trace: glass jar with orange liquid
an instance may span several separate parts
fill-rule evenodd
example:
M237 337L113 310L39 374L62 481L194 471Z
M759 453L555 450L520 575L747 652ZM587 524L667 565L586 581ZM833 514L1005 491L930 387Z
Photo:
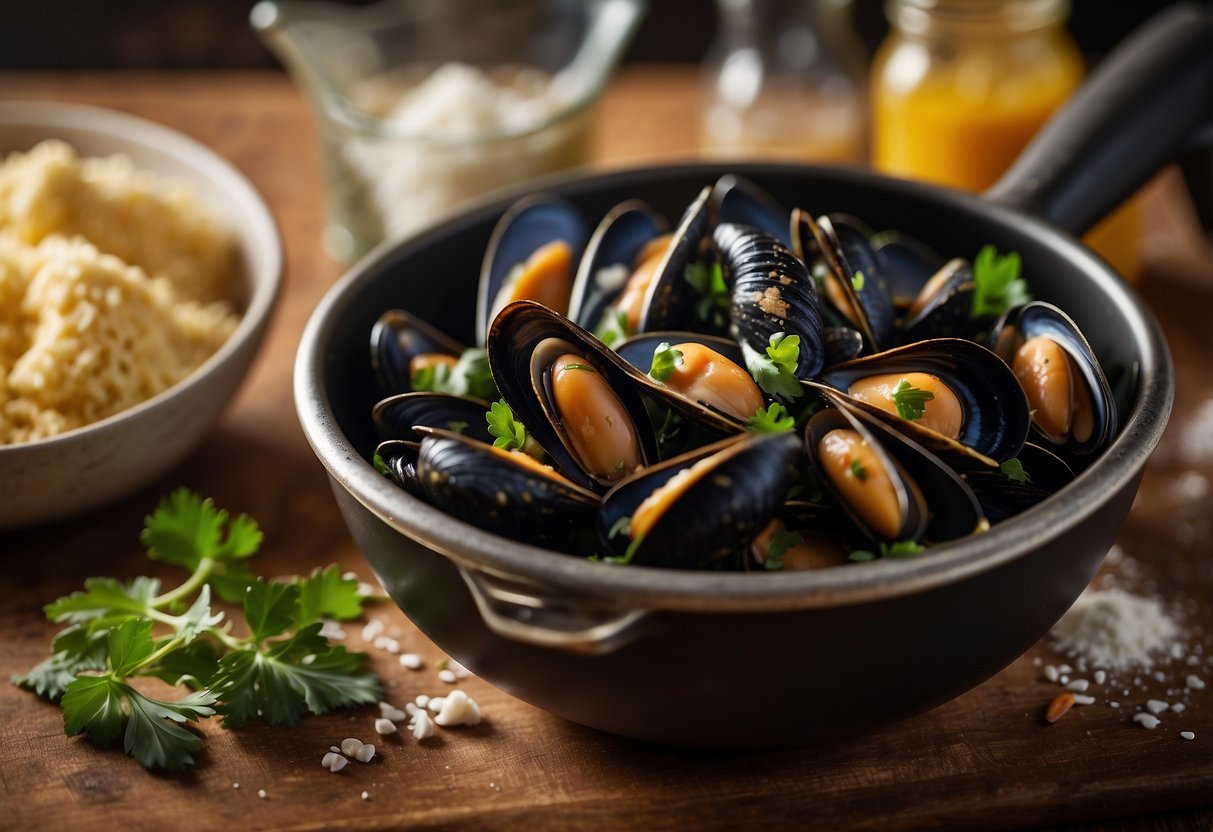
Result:
M886 11L892 30L875 57L871 77L873 165L886 173L977 191L993 185L1040 127L1080 84L1084 73L1081 54L1063 25L1070 9L1067 0L888 0ZM1138 270L1139 209L1136 198L1118 209L1083 238L1125 276L1133 278Z

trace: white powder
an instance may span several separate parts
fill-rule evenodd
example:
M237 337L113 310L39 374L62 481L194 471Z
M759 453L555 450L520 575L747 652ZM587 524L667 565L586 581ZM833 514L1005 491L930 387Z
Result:
M1116 588L1104 590L1086 590L1050 633L1055 649L1067 655L1081 657L1092 666L1113 670L1122 670L1131 666L1151 667L1155 654L1164 652L1178 635L1179 628L1157 599L1138 596Z

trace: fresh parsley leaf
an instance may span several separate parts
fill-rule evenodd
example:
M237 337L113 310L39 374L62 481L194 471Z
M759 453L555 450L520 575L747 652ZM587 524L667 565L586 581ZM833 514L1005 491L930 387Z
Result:
M688 264L684 270L684 278L700 297L695 303L694 312L696 319L719 329L724 328L728 322L731 303L731 295L724 277L722 265L718 260L709 264L699 262Z
M900 417L909 421L915 421L923 418L926 403L934 399L935 395L929 390L913 387L908 380L902 378L892 394L892 400Z
M414 392L446 392L450 389L452 370L450 365L443 363L432 363L423 365L410 375L409 384L410 390Z
M654 351L649 376L660 382L666 382L675 370L682 362L682 352L674 347L668 342L661 342Z
M183 646L190 643L199 635L215 628L223 621L225 614L221 611L212 614L210 606L210 589L209 585L203 585L196 600L181 618L177 631L177 637Z
M608 346L612 347L632 335L626 311L612 307L608 307L594 332L595 336Z
M362 614L363 597L358 594L358 583L356 579L343 577L337 565L333 564L322 570L314 570L308 578L299 580L298 611L293 626L302 627L326 617L342 620L353 619Z
M494 446L505 450L522 449L526 443L527 435L524 426L518 422L508 404L502 399L491 404L490 409L486 414L489 433L495 437Z
M125 715L122 706L123 686L108 675L100 676L81 675L67 686L61 701L64 717L64 730L69 737L86 731L91 741L102 746L112 745L122 731Z
M800 337L780 332L771 335L768 346L763 354L758 353L743 342L742 347L747 369L758 384L767 394L788 401L795 399L803 394L803 389L795 373L799 361Z
M1021 260L1017 252L999 255L994 245L985 245L973 261L974 289L971 310L971 318L997 317L1009 309L1026 303L1032 299L1025 280L1020 276Z
M1000 469L1009 479L1018 484L1030 484L1032 480L1031 476L1027 473L1022 464L1018 458L1011 458L1000 464Z
M97 619L119 613L134 615L145 615L160 589L160 582L154 578L138 577L126 585L113 578L94 577L85 580L85 589L60 598L43 608L48 619L54 622L77 623Z
M11 678L12 682L50 700L60 700L68 686L83 671L105 670L108 650L108 630L94 632L84 625L73 625L58 633L52 644L52 655L24 674L14 674Z
M856 562L868 562L877 559L877 556L873 551L857 549L850 552L848 556L849 560Z
M852 277L851 281L853 289L858 293L863 291L865 284L865 278L861 269L860 271L856 271Z
M109 665L117 677L124 677L132 672L152 654L154 647L152 636L152 620L144 618L138 618L125 621L109 631L108 639Z
M795 427L795 420L781 403L773 402L765 408L760 407L754 414L745 421L745 429L757 433L777 433L793 431Z
M409 384L413 392L435 392L474 397L487 400L495 399L498 395L485 352L482 348L466 348L453 365L445 363L433 363L424 365L411 375Z
M267 582L259 577L247 590L243 603L244 615L249 627L251 639L255 642L260 642L268 638L282 634L289 628L297 615L300 591L297 586L278 582Z
M166 702L147 697L128 685L119 685L126 698L130 711L124 738L124 751L134 757L146 768L160 767L168 771L180 771L193 762L192 752L201 748L201 738L176 724L212 715L215 711L209 706L215 702L215 697L208 691L194 693L179 702Z
M782 569L784 565L783 559L788 549L803 542L803 535L797 531L783 530L775 533L768 547L766 559L763 566L767 570L775 570Z
M182 647L172 650L161 657L153 666L146 668L145 672L171 685L181 685L196 689L202 689L218 670L219 653L214 643L207 639L196 639Z

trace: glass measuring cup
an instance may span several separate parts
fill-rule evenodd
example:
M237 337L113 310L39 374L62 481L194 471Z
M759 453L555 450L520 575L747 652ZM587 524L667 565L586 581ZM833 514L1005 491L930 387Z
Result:
M304 0L261 0L250 12L251 27L282 61L314 109L324 177L326 210L325 249L336 261L351 262L383 239L409 234L441 219L466 200L511 183L588 161L594 107L608 78L645 11L645 0L386 0L360 7Z

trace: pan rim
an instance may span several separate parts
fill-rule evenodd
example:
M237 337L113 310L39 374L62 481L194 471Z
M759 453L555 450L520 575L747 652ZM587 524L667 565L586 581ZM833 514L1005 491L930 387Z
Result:
M1175 392L1170 356L1159 324L1138 296L1100 258L1067 233L1019 211L941 187L887 177L862 168L762 162L697 162L585 169L550 176L484 198L457 215L411 237L383 243L348 270L327 292L308 319L296 356L294 387L297 413L306 438L333 481L385 524L465 568L525 581L544 590L609 608L699 612L772 612L853 605L909 595L965 580L1023 557L1078 526L1136 480L1163 434ZM712 178L726 171L757 178L794 174L799 177L854 180L926 203L942 200L986 217L1059 253L1094 283L1103 302L1115 305L1126 316L1141 364L1132 404L1114 443L1065 490L984 534L933 547L929 558L875 561L859 567L772 574L702 572L646 567L620 568L559 554L485 532L413 498L375 471L343 434L324 388L325 356L341 315L367 284L411 253L499 214L520 195L549 190L574 199L579 193L675 176Z

